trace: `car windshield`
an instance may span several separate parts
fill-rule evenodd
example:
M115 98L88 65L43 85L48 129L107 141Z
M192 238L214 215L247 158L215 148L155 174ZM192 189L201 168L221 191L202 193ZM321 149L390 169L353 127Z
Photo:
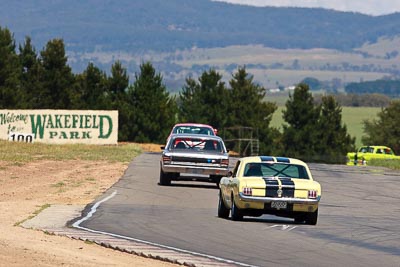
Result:
M305 167L301 165L278 163L253 162L255 163L248 163L245 165L244 176L247 177L251 176L274 177L300 178L301 179L309 179L309 177Z
M193 126L178 126L173 129L173 133L177 133L194 134L198 134L211 135L215 135L213 129L209 127Z
M216 140L205 139L195 138L186 138L178 137L173 139L170 143L170 150L191 150L209 152L214 152L219 153L223 152L223 147L220 141Z

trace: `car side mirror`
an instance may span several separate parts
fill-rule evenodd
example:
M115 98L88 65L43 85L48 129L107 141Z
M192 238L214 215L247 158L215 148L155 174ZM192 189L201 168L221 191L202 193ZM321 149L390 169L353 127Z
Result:
M227 173L227 177L232 177L233 175L232 171L230 171Z
M165 146L160 146L160 147L163 151L165 148Z

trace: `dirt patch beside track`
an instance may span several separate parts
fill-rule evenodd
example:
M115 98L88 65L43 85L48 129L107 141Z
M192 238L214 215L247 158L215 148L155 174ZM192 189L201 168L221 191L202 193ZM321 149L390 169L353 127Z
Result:
M122 176L128 164L118 163L111 163L99 161L79 161L75 160L61 161L38 160L24 164L17 164L0 160L0 256L1 266L135 266L177 266L172 264L142 257L105 248L95 244L71 239L67 237L51 235L45 232L19 227L20 223L32 217L50 205L58 204L71 205L84 205L91 202L116 182ZM156 152L161 151L158 145L146 145L145 150Z

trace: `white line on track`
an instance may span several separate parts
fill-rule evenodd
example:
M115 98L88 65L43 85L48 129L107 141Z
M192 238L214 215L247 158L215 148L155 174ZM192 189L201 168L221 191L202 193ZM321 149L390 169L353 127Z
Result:
M234 264L239 266L250 267L256 267L255 265L251 265L244 263L239 262L218 257L210 255L195 252L177 248L147 241L126 236L95 230L88 228L80 226L80 224L92 217L92 216L97 210L101 203L105 202L111 199L118 193L116 189L112 194L97 202L92 206L90 212L86 216L79 220L75 222L72 226L75 228L87 231L89 232L101 234L132 241L143 243L149 245L167 249L196 256L204 257L210 259L230 264Z

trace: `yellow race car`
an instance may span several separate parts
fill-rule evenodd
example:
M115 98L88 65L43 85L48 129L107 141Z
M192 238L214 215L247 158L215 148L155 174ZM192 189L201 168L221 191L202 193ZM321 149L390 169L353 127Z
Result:
M245 157L238 160L233 170L228 176L221 179L220 184L218 211L218 217L223 218L228 218L230 213L232 220L242 220L244 216L253 216L257 217L266 214L271 214L284 217L294 218L295 222L304 222L312 225L316 225L318 217L318 207L321 196L321 187L319 183L314 181L311 173L306 163L297 159L283 157L263 156L257 156L253 157Z
M373 159L400 159L400 156L396 156L391 148L384 146L362 146L355 152L351 152L347 153L347 165L366 165L369 160Z

